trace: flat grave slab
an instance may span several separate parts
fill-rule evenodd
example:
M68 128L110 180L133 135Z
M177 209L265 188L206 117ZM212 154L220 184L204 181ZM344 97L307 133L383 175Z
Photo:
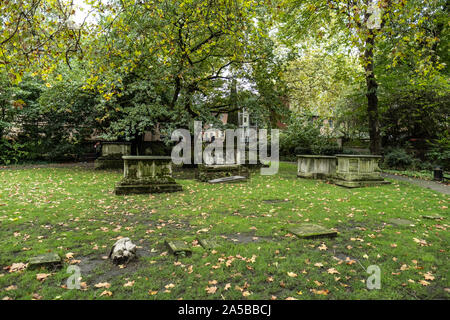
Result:
M443 220L445 218L441 216L422 215L421 217L425 219L439 220Z
M329 238L337 236L337 232L326 228L322 226L314 224L302 224L300 225L287 228L289 232L295 235L300 238L307 239L311 239L325 237L329 237Z
M410 221L411 220L397 218L393 218L388 221L389 223L398 226L407 226L414 225L414 222Z
M190 247L183 241L179 240L167 240L166 239L165 244L173 255L180 256L190 256L192 255L192 251Z
M216 239L197 239L199 243L203 248L207 250L217 248L219 245Z
M262 202L268 204L276 203L289 202L289 200L287 199L265 199L267 200L263 200Z
M210 180L208 181L210 184L223 183L240 182L248 180L247 179L246 177L242 176L228 176L230 177L226 177Z
M54 253L49 253L41 255L30 258L28 266L30 269L42 267L42 266L47 267L55 268L61 266L61 258L58 254Z

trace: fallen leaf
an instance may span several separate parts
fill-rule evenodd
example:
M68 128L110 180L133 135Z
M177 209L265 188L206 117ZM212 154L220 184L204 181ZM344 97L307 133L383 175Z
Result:
M205 290L206 290L208 294L213 294L217 291L217 287L215 286L211 286L213 287L206 287Z
M101 283L98 283L94 285L94 287L99 288L110 288L111 285L109 283L105 282Z
M126 287L132 287L134 285L135 281L129 281L122 286Z
M101 296L112 296L112 292L107 290L103 291L100 295Z
M51 275L52 274L40 273L36 275L36 279L40 281L44 281L45 279Z
M330 274L339 274L339 273L335 268L331 268L326 271Z

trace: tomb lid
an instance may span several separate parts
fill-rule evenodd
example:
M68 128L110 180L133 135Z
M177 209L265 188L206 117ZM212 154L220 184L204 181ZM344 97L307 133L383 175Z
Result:
M308 158L319 158L334 159L337 157L335 156L319 155L297 155L297 157Z
M382 158L382 156L380 155L360 155L354 154L356 155L344 154L337 154L334 156L338 157L342 157L355 158Z
M129 156L122 156L122 159L127 160L171 160L171 157L169 156L133 156L127 155Z

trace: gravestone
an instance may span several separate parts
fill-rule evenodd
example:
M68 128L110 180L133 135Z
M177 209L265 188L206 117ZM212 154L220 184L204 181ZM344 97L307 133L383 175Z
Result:
M207 250L209 249L213 249L219 246L216 240L214 239L197 239L199 243L203 248Z
M28 265L28 268L31 269L42 267L51 268L57 268L62 266L62 262L61 258L58 254L54 253L49 253L45 254L30 258Z
M247 178L243 176L229 176L231 177L226 177L210 180L207 182L211 184L221 183L225 183L240 182L247 181Z
M115 195L151 193L161 193L182 191L181 185L177 184L175 180L172 176L171 157L167 156L123 156L124 164L124 175L122 180L115 186Z
M122 156L131 154L131 142L102 142L102 155L94 161L94 169L123 169L123 161Z
M326 180L332 178L336 171L336 163L337 161L335 156L308 155L297 155L297 176L301 178L323 179Z
M351 188L384 184L389 184L390 182L386 181L382 178L380 173L381 171L378 166L378 162L381 158L381 156L375 155L336 155L337 161L337 167L335 175L334 173L333 183L340 186Z
M193 255L191 250L184 241L178 240L168 240L164 242L166 243L165 244L173 255L180 256L189 256Z
M242 176L248 178L250 177L250 172L248 168L244 166L238 164L230 165L206 165L202 164L198 165L197 180L204 182L221 178L233 176Z
M293 234L300 238L307 239L311 239L325 237L335 237L337 236L337 232L326 228L322 226L314 224L302 224L300 225L288 228L288 231Z

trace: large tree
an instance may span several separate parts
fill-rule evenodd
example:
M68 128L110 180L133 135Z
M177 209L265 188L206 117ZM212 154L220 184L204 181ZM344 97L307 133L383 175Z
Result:
M416 71L425 77L442 68L442 61L430 58L440 45L440 40L445 24L440 26L440 31L436 30L433 37L429 37L427 33L421 32L427 22L435 16L447 12L447 1L428 0L424 1L406 0L323 0L307 1L285 0L280 8L284 9L281 16L284 24L281 29L289 39L293 39L292 34L298 38L312 36L318 36L327 32L335 34L352 49L358 52L366 83L367 113L371 143L370 147L371 153L378 154L381 150L381 142L378 99L378 85L376 73L375 58L380 47L379 42L389 39L397 44L392 50L390 57L391 62L390 66L394 68L407 56L413 55L419 62ZM421 43L422 50L414 50L414 46L407 45L411 42ZM414 37L411 37L411 29L414 33Z

